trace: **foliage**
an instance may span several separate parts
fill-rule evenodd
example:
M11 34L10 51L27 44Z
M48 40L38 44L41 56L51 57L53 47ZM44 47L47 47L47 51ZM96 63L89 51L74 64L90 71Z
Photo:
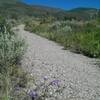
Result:
M93 32L89 33L81 33L71 34L71 35L67 37L65 47L68 48L69 48L73 51L79 53L81 53L87 56L92 57L100 57L100 38L99 40L100 37L99 32Z
M11 64L17 63L18 59L19 61L22 55L23 55L24 48L23 44L24 46L24 41L20 41L17 37L16 34L15 34L11 31L9 26L7 25L5 21L2 20L0 23L0 69L1 73L3 70L7 71L7 66L9 66Z
M18 100L20 99L16 99L18 98L14 96L15 91L16 93L16 89L19 85L20 88L24 88L26 86L27 80L26 73L18 66L20 65L18 65L21 58L24 52L24 41L19 39L15 33L11 31L11 28L10 27L6 22L4 18L0 17L0 100Z
M79 21L73 20L71 21L54 21L50 23L45 23L45 22L41 24L38 23L38 24L31 21L31 22L26 23L26 25L25 29L29 31L33 32L37 34L47 38L56 42L59 43L64 46L65 49L70 49L72 51L79 53L81 53L87 56L92 57L100 57L100 34L99 36L100 31L99 26L100 26L97 20L82 22L84 21Z
M9 67L7 73L0 73L0 100L20 100L18 99L24 100L25 97L26 99L26 93L24 91L25 87L26 88L28 80L27 74L18 66L16 65L11 65L10 68Z

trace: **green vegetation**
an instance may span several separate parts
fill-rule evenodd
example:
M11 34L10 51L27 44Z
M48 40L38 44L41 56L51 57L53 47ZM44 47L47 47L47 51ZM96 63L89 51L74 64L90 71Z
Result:
M26 25L25 29L29 31L33 32L37 34L47 38L56 42L59 43L64 46L65 49L69 49L74 52L83 54L90 57L96 57L96 58L100 57L100 34L99 36L100 30L99 28L100 24L98 22L98 18L94 19L96 20L87 21L83 21L71 20L73 21L68 20L64 21L63 20L61 21L50 20L49 22L49 18L47 18L46 21L43 21L43 19L38 20L36 21L37 20L33 21L35 20L28 21L25 23ZM53 19L52 17L51 19Z
M24 97L23 96L21 92L25 87L27 83L27 77L26 73L22 70L19 64L21 58L24 52L24 42L23 40L19 40L16 35L12 32L10 27L6 22L4 18L0 17L0 100L20 100L17 98L21 97L20 98ZM17 89L20 89L19 93L18 93ZM20 99L22 100L24 99L22 99Z
M0 15L4 16L0 18L0 100L30 100L28 96L27 98L27 91L24 90L26 90L29 79L27 75L22 69L20 66L20 61L25 49L25 44L23 40L19 39L15 33L11 31L11 27L20 23L24 23L25 25L25 30L33 32L39 35L56 42L64 46L64 49L68 49L74 52L83 54L84 55L91 57L100 58L100 10L99 10L92 8L77 8L70 11L65 11L60 9L56 9L47 7L39 6L30 6L23 3L18 0L0 0ZM6 23L10 23L10 27L8 24Z
M69 38L66 39L66 43L65 47L68 48L69 48L73 51L79 53L81 53L87 56L92 57L100 57L100 37L99 30L98 32L84 33L79 33L73 34L67 37Z

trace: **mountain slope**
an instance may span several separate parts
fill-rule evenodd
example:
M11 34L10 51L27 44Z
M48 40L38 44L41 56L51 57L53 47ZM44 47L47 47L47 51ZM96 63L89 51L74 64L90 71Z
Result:
M71 10L66 13L70 16L76 17L74 18L82 20L81 19L87 20L94 19L96 18L98 13L97 14L98 10L99 9L93 8L85 8L79 7L81 8L76 8Z
M60 16L57 14L62 13L66 12L60 9L58 9L46 7L33 5L33 6L28 5L21 2L16 2L16 1L11 3L9 2L4 2L0 3L0 14L4 15L5 16L10 16L10 17L15 15L16 16L22 16L20 17L29 16L33 16L38 17L51 15L52 16Z
M68 11L62 10L60 9L47 7L43 6L35 5L28 5L22 2L19 2L19 0L0 0L0 14L6 16L6 17L15 18L13 17L19 18L19 17L21 18L27 16L42 17L52 16L60 20L65 19L74 19L72 18L79 20L89 20L91 16L92 16L94 19L97 13L97 9L89 8L78 8Z
M9 4L13 4L19 1L20 0L0 0L0 6L2 6L2 4L8 3Z

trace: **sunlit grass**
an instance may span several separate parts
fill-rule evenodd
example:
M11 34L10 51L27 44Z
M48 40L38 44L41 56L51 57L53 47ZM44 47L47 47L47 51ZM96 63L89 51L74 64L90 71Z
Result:
M17 87L24 88L27 82L26 74L19 65L18 65L20 61L22 56L23 56L25 48L24 41L19 39L16 34L12 32L10 27L2 17L0 17L0 100L18 100L16 96L15 98L14 92L15 94L16 90Z

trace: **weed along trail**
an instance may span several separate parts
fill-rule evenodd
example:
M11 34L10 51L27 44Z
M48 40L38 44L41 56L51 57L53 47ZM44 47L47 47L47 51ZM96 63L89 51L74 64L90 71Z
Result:
M100 68L95 65L92 63L96 60L92 59L91 59L82 55L73 53L67 50L64 50L62 49L63 47L57 44L42 37L36 35L32 33L25 31L23 25L21 25L16 28L20 30L17 30L20 36L25 39L26 43L28 44L28 48L23 58L22 63L22 67L27 71L32 74L37 81L41 80L46 76L50 79L56 78L57 79L61 80L62 83L65 84L66 87L64 91L64 98L68 98L65 100L100 100Z

